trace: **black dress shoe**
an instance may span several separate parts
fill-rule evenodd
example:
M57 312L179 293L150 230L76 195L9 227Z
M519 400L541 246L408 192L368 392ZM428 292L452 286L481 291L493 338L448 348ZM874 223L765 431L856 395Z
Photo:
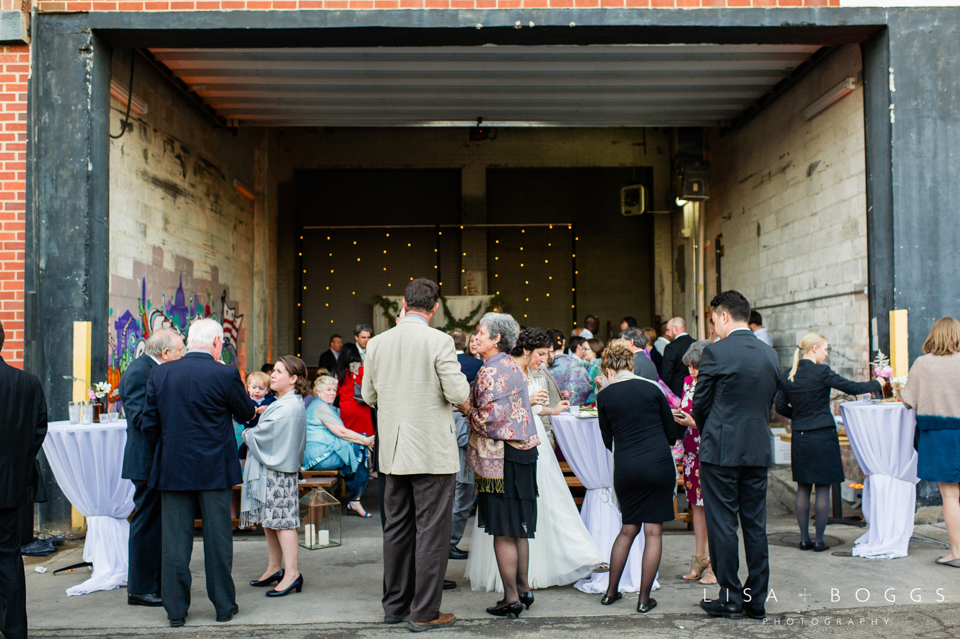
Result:
M485 609L490 614L496 616L512 616L518 619L524 608L522 603L519 599L509 604L501 601L496 606Z
M527 610L533 605L534 601L534 596L531 589L525 593L519 593L519 599L524 605Z
M706 612L712 616L733 619L738 619L742 618L742 606L732 603L723 603L718 600L701 600L700 607Z
M823 552L828 550L830 548L823 542L815 542L813 545L814 552Z
M170 618L169 623L171 627L181 627L185 625L185 618L179 618L177 619L171 619Z
M451 560L465 560L469 557L469 552L461 550L455 546L451 546L448 557Z
M222 616L218 615L216 619L217 622L229 622L239 611L239 606L235 603L233 607L226 616Z
M265 593L267 597L282 597L287 595L294 591L300 594L304 581L301 573L286 589L282 590L273 589Z
M814 548L814 543L809 540L799 542L799 549L803 551L809 550Z
M284 570L283 568L266 579L262 580L254 580L249 582L251 586L256 587L266 587L271 585L274 583L279 583L283 578L284 574Z
M766 617L765 613L765 609L762 607L751 607L744 605L743 608L743 612L749 617L753 619L763 619Z
M157 593L150 593L148 594L128 594L128 605L136 605L152 607L157 607L162 606L162 599Z
M402 623L404 619L411 613L409 609L403 613L399 615L391 614L384 614L384 622L390 624L397 624Z
M448 580L444 580L443 583L443 590L451 590L457 588L457 586L456 582Z
M642 614L648 612L657 606L657 601L652 598L648 598L648 602L641 602L638 598L637 612Z
M621 592L617 592L613 597L611 597L605 594L601 600L601 604L606 606L610 605L619 600L622 599L623 596Z

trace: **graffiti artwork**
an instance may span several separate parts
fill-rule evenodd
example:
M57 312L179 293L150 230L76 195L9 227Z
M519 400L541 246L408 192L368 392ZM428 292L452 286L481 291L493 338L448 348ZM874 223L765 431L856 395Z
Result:
M147 279L142 277L137 316L128 309L112 323L115 333L109 336L110 360L108 371L108 381L113 388L109 400L113 403L119 399L117 390L121 376L131 362L143 354L145 341L152 332L160 328L173 329L186 340L190 325L198 319L211 318L222 324L224 329L224 347L222 353L223 361L229 365L238 366L239 331L244 317L226 303L227 293L223 292L217 305L208 288L203 295L191 294L188 299L183 289L182 273L178 287L170 300L162 290L160 304L155 307L147 295Z

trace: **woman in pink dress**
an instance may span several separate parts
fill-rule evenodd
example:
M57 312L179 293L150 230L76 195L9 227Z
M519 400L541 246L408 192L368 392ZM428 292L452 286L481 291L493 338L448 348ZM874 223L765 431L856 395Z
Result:
M692 344L683 358L683 362L688 368L690 375L685 378L679 413L675 413L675 421L687 427L683 437L683 468L685 493L692 510L696 549L692 559L690 572L681 578L688 580L695 580L699 578L701 584L717 584L716 578L710 565L707 534L699 474L699 453L700 433L692 415L693 400L703 348L713 342L707 340L701 340Z

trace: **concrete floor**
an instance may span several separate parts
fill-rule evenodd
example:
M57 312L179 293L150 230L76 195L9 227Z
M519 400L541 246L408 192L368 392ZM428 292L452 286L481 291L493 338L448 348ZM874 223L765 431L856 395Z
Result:
M234 569L240 613L231 624L216 624L214 611L205 593L202 543L198 537L194 545L192 606L186 629L169 629L164 609L128 606L125 588L68 598L64 590L88 578L86 569L54 576L53 569L81 561L82 548L62 550L45 561L27 566L28 610L32 636L61 638L95 636L108 637L185 635L192 630L197 637L249 636L316 637L376 636L400 630L381 625L382 540L378 517L366 520L343 518L343 547L313 551L301 550L300 567L306 582L303 593L267 601L261 589L250 588L245 582L260 576L266 561L265 543L261 534L237 533L234 544ZM766 610L781 625L750 622L751 632L827 632L824 620L838 614L844 621L844 635L866 624L871 636L911 636L904 626L895 634L889 624L897 620L913 619L910 628L930 637L957 625L956 603L960 601L960 588L951 569L932 564L944 551L928 544L911 544L909 557L895 560L869 560L809 552L770 543L772 595ZM536 591L536 605L514 624L489 617L484 609L499 598L492 593L471 591L463 576L465 561L450 561L446 578L458 581L459 589L445 593L443 609L464 621L456 632L479 636L504 633L535 636L548 631L558 637L574 637L600 630L615 636L636 631L638 622L652 633L682 634L709 627L712 636L742 634L743 624L706 619L697 606L702 596L715 596L716 588L685 582L677 577L687 569L694 542L692 534L679 524L669 524L665 533L657 613L638 618L632 595L612 607L599 606L599 596L582 593L569 586ZM863 529L831 524L826 533L843 542L831 551L848 551ZM796 521L789 515L779 515L767 522L771 542L796 532ZM916 534L946 541L944 528L926 525L916 527ZM370 494L367 508L375 512L376 496ZM49 568L45 575L33 571L36 564ZM469 548L469 537L460 546Z

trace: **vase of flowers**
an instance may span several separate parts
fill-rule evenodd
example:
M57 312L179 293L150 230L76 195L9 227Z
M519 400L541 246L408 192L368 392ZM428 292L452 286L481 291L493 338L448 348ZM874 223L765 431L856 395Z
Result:
M112 386L107 382L99 382L89 387L88 392L93 408L93 422L98 423L101 421L100 416L106 413L107 409L103 401L109 394Z
M876 377L885 379L888 383L883 386L882 391L884 399L892 398L893 394L892 384L890 382L893 375L893 370L890 365L890 361L888 357L883 354L882 351L878 351L877 355L872 363Z

